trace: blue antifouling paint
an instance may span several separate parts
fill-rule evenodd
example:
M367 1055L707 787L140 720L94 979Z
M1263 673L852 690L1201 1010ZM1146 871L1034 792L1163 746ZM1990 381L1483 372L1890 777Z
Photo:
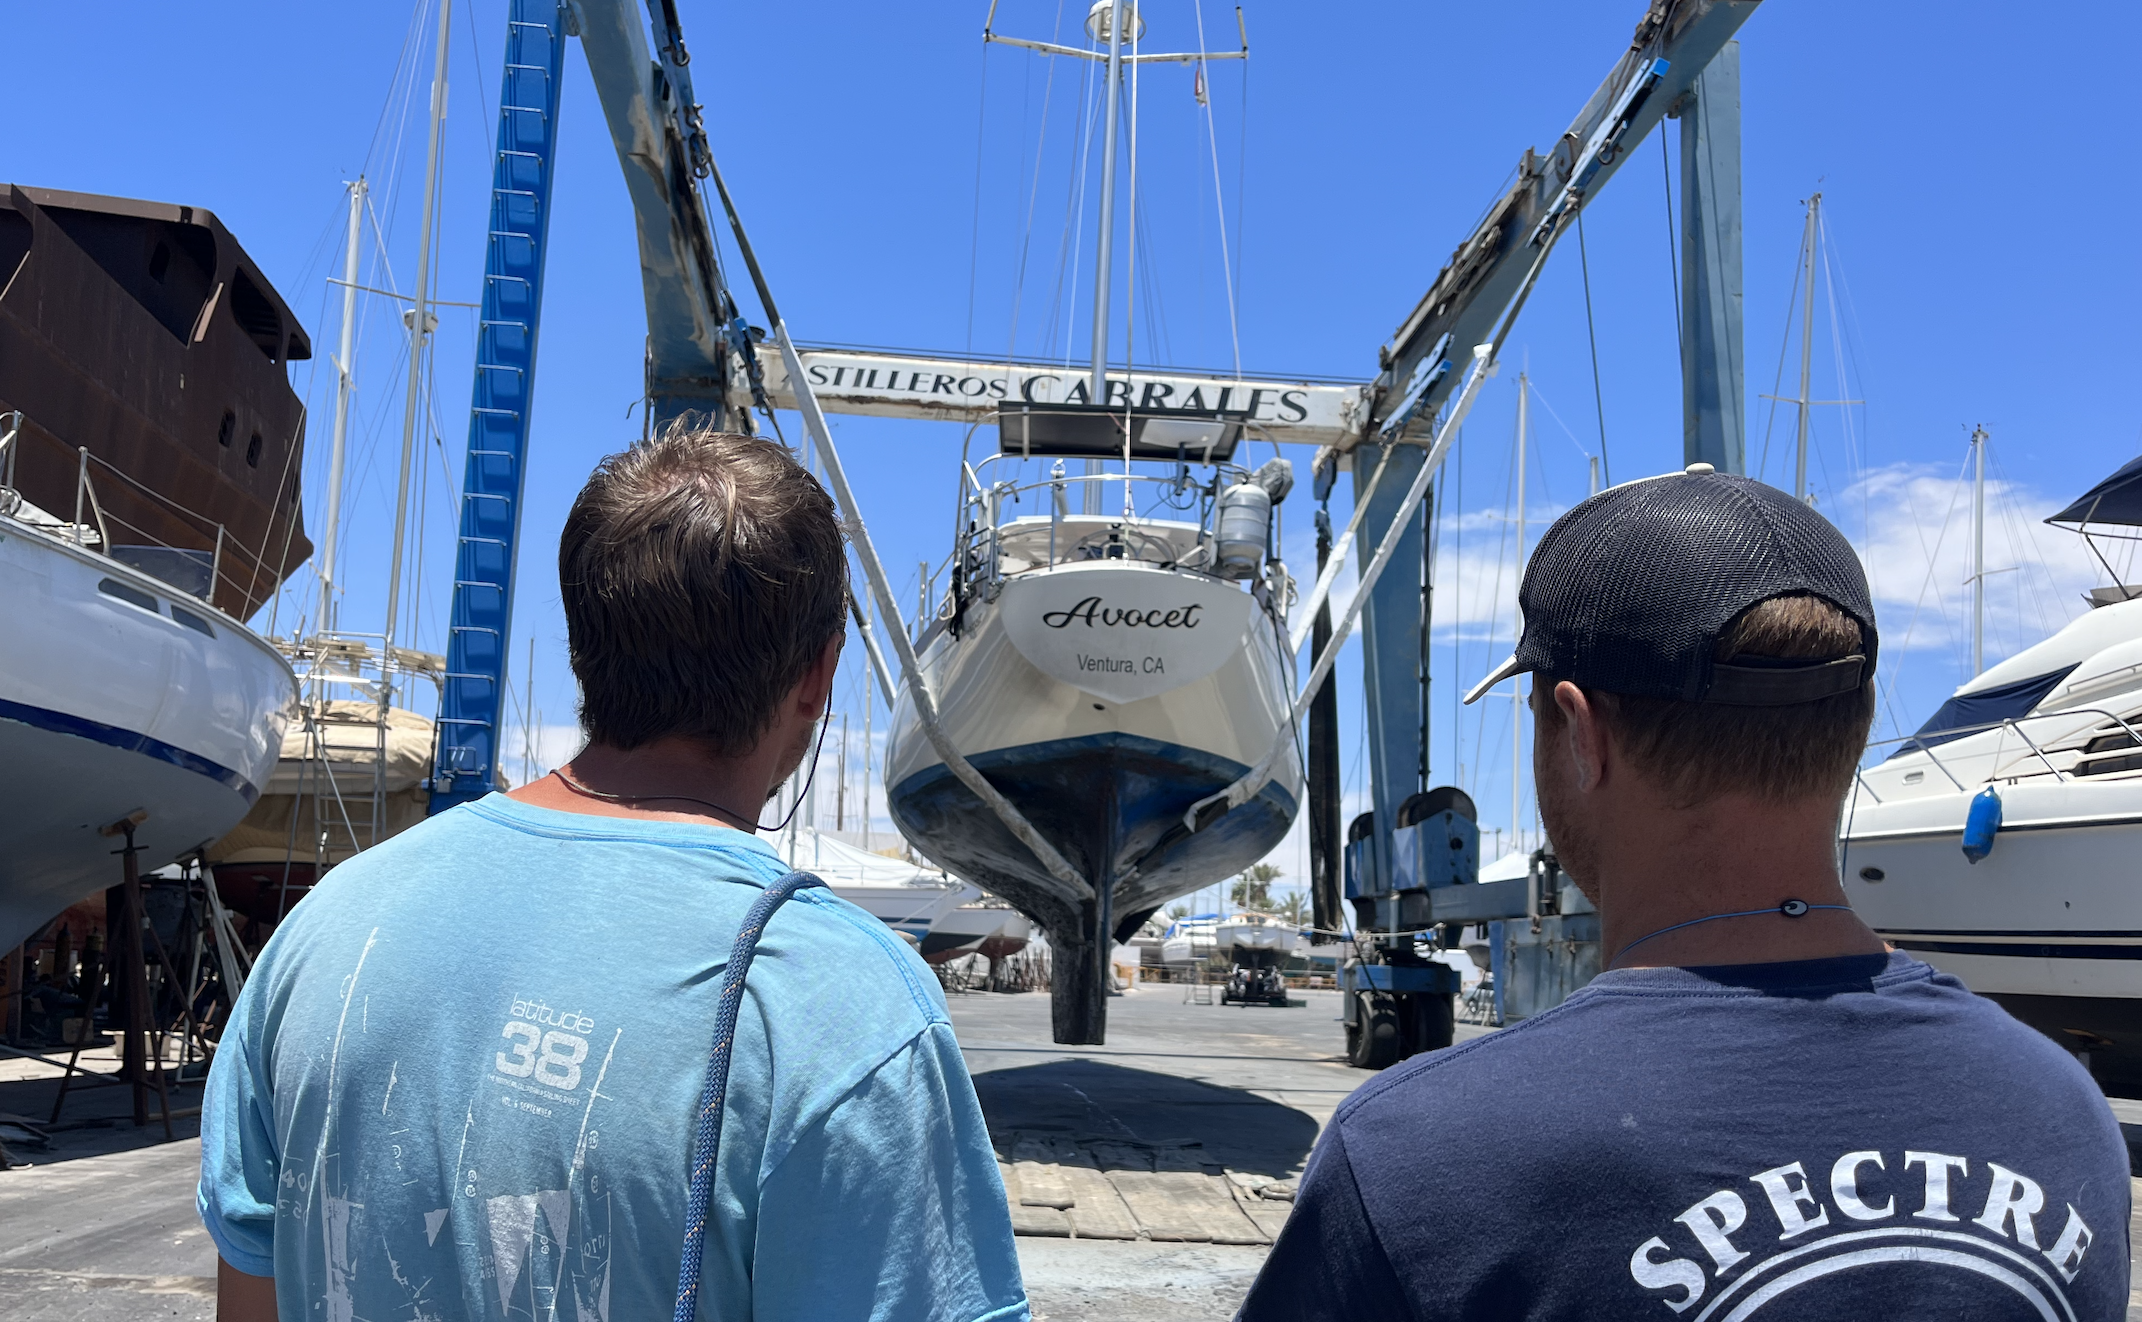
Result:
M1961 842L1962 852L1974 866L1991 852L2002 821L2002 802L1994 787L1988 786L1972 799L1967 814Z

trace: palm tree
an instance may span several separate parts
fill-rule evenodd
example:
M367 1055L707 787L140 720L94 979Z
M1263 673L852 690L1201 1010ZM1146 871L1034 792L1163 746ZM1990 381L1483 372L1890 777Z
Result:
M1291 925L1299 927L1309 921L1309 904L1305 893L1300 890L1294 890L1287 893L1284 898L1274 907L1273 912Z
M1231 902L1238 908L1256 911L1265 911L1271 908L1270 884L1282 875L1282 869L1272 864L1261 862L1253 865L1242 873L1231 889Z

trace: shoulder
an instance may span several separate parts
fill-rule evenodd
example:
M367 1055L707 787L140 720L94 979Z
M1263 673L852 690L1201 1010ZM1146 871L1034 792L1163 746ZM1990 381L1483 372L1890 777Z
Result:
M1591 1054L1584 1044L1598 1045L1614 1011L1585 990L1558 1006L1478 1038L1401 1062L1360 1087L1338 1108L1332 1123L1342 1126L1397 1111L1416 1116L1423 1107L1463 1112L1468 1105L1493 1100L1496 1112L1506 1109L1512 1097L1524 1097L1541 1078L1570 1071L1573 1057Z
M797 994L829 1004L870 1004L881 1017L897 1011L913 1035L929 1025L949 1022L939 982L915 949L873 915L821 886L802 888L780 908L761 939L761 959L770 955L783 976L800 976ZM787 927L793 935L776 930Z

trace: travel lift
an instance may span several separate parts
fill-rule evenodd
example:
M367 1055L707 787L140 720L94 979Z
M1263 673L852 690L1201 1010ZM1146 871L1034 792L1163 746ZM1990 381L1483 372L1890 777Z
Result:
M1367 388L1284 381L1142 375L1073 382L1036 364L968 363L903 354L799 352L777 311L707 142L673 0L645 0L654 38L625 0L511 0L478 348L431 812L482 796L498 783L506 665L565 37L580 36L633 201L648 315L645 427L652 433L687 411L736 430L753 430L752 409L796 408L824 466L881 619L902 619L849 488L822 410L982 421L997 417L994 399L962 390L966 379L1003 380L1021 404L1090 405L1095 395L1133 418L1162 416L1195 389L1274 440L1317 444L1316 495L1327 499L1343 467L1354 476L1355 514L1336 540L1320 516L1319 581L1297 612L1292 644L1316 644L1294 715L1308 724L1315 926L1326 934L1341 927L1341 859L1357 937L1341 975L1350 1059L1374 1067L1451 1041L1456 971L1419 955L1418 942L1453 944L1466 924L1496 922L1497 999L1510 1019L1554 1005L1598 969L1597 918L1541 850L1528 877L1480 886L1473 805L1459 789L1427 787L1425 509L1433 478L1559 236L1650 128L1669 114L1682 119L1684 449L1688 461L1743 472L1737 48L1729 39L1761 0L1655 0L1615 68L1547 157L1526 150L1514 185L1455 254L1380 356L1382 372ZM1372 802L1340 847L1334 660L1357 621L1363 630ZM1072 896L1093 888L944 738L905 629L887 630L922 725L950 771L990 806ZM701 180L712 180L771 327L771 343L742 317L720 269ZM1185 827L1201 830L1256 794L1284 747L1187 812ZM1327 597L1347 555L1360 547L1359 588L1334 625ZM887 701L896 682L867 618L854 617ZM1127 57L1108 51L1111 79Z

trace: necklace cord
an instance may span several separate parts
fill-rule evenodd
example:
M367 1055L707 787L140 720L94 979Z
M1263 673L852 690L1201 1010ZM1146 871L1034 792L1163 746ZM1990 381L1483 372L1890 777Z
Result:
M820 721L821 731L813 750L810 769L803 787L786 816L777 824L769 826L717 803L687 795L660 793L637 795L616 794L597 790L581 784L568 776L561 767L550 773L573 792L595 800L623 804L635 804L653 801L685 802L709 809L732 824L751 831L777 833L786 828L795 815L812 785L830 724L829 718ZM748 828L740 825L749 822ZM828 717L831 709L829 700Z
M1843 904L1810 904L1794 899L1788 899L1777 906L1709 915L1681 922L1659 929L1626 944L1616 953L1608 968L1617 967L1621 958L1636 947L1657 937L1685 928L1723 919L1767 915L1774 915L1796 918L1815 910L1850 910L1851 906Z

